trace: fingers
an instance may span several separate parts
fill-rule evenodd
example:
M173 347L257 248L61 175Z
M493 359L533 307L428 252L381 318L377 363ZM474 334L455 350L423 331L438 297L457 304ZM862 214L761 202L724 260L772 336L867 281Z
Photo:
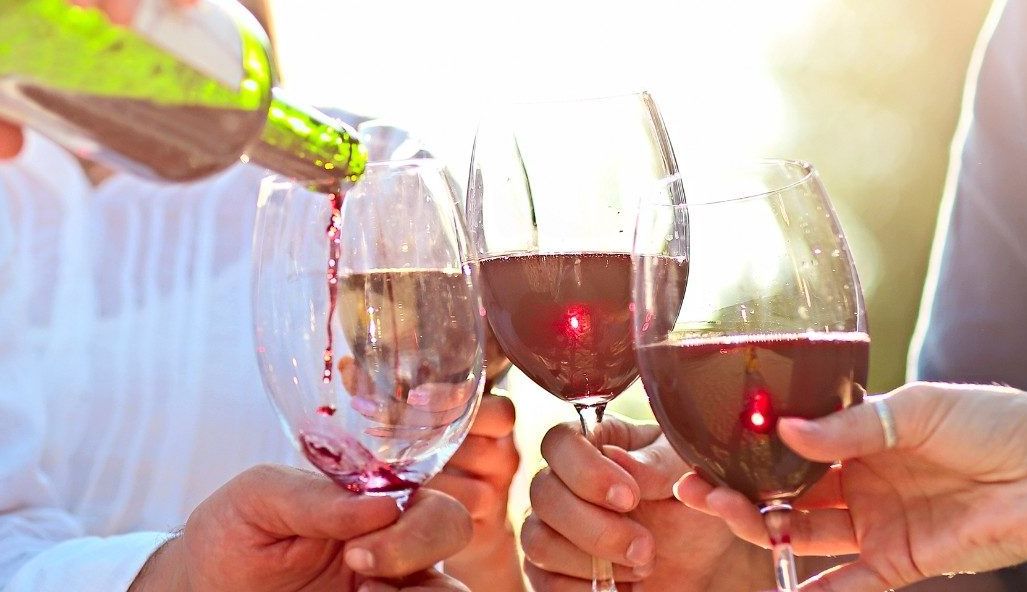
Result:
M353 570L366 576L390 578L402 577L426 569L461 550L470 541L472 534L472 522L466 510L453 498L429 489L422 489L411 499L411 503L398 521L387 527L347 542L344 553L345 562Z
M544 469L531 481L530 496L535 515L549 526L587 554L630 566L642 566L652 561L655 551L655 542L651 533L633 520L621 514L609 511L580 499L549 469Z
M113 23L125 26L130 25L137 11L140 0L101 0L99 7L108 14L108 16Z
M638 484L642 500L660 500L670 498L673 494L673 486L683 474L689 470L688 466L674 451L667 440L661 436L655 442L638 450L628 452L617 446L608 445L603 447L603 454L628 472Z
M446 470L456 469L461 472L490 479L498 483L510 483L519 465L520 459L513 439L509 437L498 439L480 436L468 436L457 451L446 465Z
M323 539L347 540L379 529L393 523L401 515L391 499L355 495L341 488L323 476L289 467L267 465L253 468L241 474L222 489L223 498L215 494L210 498L211 502L229 503L232 507L217 510L237 512L247 521L277 539L298 536Z
M833 465L824 476L799 497L793 505L797 509L804 510L830 508L847 509L842 490L842 467Z
M815 420L808 420L800 418L782 418L778 424L778 432L784 442L801 456L819 462L830 462L875 454L886 450L885 436L881 422L869 398L866 402ZM892 408L893 415L898 423L898 416Z
M673 487L674 495L677 499L692 509L714 516L717 514L709 508L707 501L709 494L713 491L714 487L697 474L692 472L684 474L679 481Z
M514 404L508 397L486 394L482 399L477 416L470 430L471 435L493 438L504 438L512 434L514 427L516 414Z
M433 489L440 491L454 498L464 506L474 520L480 520L494 517L499 509L498 497L495 490L487 483L477 478L442 473L433 478L428 486Z
M590 579L592 572L592 558L566 538L545 524L536 515L529 515L522 527L520 537L526 560L539 569L549 572L582 579ZM651 563L634 568L614 563L614 576L617 582L637 581L649 575L654 566Z
M4 159L13 158L19 154L24 142L23 132L19 126L0 120L0 159Z
M792 511L790 537L795 553L802 555L838 555L858 552L851 516L846 510L823 509L810 512ZM717 488L706 498L709 509L721 517L735 535L742 539L768 549L770 545L763 519L756 507L742 494L726 488Z
M800 587L801 592L882 592L895 588L896 584L889 584L875 570L858 561L833 568L809 580Z
M564 423L556 426L549 430L542 442L542 455L548 462L551 470L573 494L586 502L622 512L630 511L637 505L641 497L638 485L628 472L613 461L606 457L581 435L575 423Z
M357 592L469 592L468 588L458 581L441 573L434 569L430 569L406 578L398 582L391 583L377 580L370 580L361 585Z

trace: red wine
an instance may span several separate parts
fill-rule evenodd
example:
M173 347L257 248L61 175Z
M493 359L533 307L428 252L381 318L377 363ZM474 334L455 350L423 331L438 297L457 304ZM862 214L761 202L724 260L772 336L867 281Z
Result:
M407 470L407 463L388 463L378 460L373 453L353 438L338 435L334 438L327 438L321 434L311 433L300 433L300 440L303 452L310 462L335 482L345 488L356 493L384 493L417 490L425 476Z
M323 357L324 367L322 379L325 384L331 383L333 370L333 334L332 321L337 306L338 292L338 267L342 253L341 242L341 210L345 196L343 191L339 189L329 194L331 209L330 219L326 231L329 251L326 275L328 291L328 309L326 317L326 343Z
M861 401L868 371L869 337L862 333L809 333L785 335L756 335L694 339L683 343L659 343L638 348L639 371L660 424L674 448L707 479L732 487L756 502L793 499L825 473L829 465L810 462L792 453L776 435L776 421L783 416L820 417Z
M635 380L637 372L632 341L631 284L631 257L621 253L573 253L569 254L522 254L485 259L481 263L484 301L490 323L503 350L516 366L547 391L565 400L582 405L593 405L606 402L617 396ZM668 285L684 286L687 264L667 257Z

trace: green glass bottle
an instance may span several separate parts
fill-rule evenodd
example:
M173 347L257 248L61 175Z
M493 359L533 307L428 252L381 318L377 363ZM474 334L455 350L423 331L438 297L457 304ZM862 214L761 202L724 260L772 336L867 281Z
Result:
M197 6L181 10L159 0L143 0L131 26L114 25L100 9L71 6L67 0L0 0L0 115L41 131L79 155L142 175L174 181L190 181L215 173L246 157L256 163L301 180L344 186L355 181L362 172L367 158L352 128L314 109L286 100L277 88L267 37L256 20L234 0L201 0Z

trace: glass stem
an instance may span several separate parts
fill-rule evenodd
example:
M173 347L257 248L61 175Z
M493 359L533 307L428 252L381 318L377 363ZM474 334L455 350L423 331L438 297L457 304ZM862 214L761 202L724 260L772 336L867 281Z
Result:
M594 444L596 443L596 435L602 421L605 412L606 404L602 403L594 406L575 405L584 437ZM613 567L611 562L597 557L592 557L592 571L593 575L592 592L618 592L613 574Z
M792 507L786 502L769 502L760 506L760 511L764 520L772 547L772 551L774 566L775 580L778 592L794 592L798 590L798 582L795 558L790 541Z

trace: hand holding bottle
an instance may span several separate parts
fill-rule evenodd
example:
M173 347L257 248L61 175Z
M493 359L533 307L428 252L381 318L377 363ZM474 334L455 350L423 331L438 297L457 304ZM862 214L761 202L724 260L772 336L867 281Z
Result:
M18 155L21 149L23 142L23 137L21 128L13 124L0 120L0 160L12 158Z
M112 22L121 25L126 25L130 24L142 0L69 0L69 3L78 6L88 8L99 8L108 14ZM191 6L196 4L198 0L164 0L175 5L183 7Z
M794 504L803 512L794 514L791 540L797 554L818 555L860 554L858 560L827 572L801 588L810 591L875 591L896 588L943 573L987 571L1027 560L1027 459L1027 394L1006 387L915 383L903 386L887 396L813 421L792 418L780 420L778 428L783 441L800 455L823 463L843 458L842 467L834 469ZM722 517L737 536L765 547L769 545L761 517L745 496L726 488L714 488L695 474L688 474L676 487L676 496L692 508Z
M106 12L114 23L125 25L131 22L141 0L69 0L70 3L81 7L96 7ZM13 158L19 154L24 141L23 132L20 126L0 119L0 160ZM165 0L178 6L185 7L195 5L198 0Z

